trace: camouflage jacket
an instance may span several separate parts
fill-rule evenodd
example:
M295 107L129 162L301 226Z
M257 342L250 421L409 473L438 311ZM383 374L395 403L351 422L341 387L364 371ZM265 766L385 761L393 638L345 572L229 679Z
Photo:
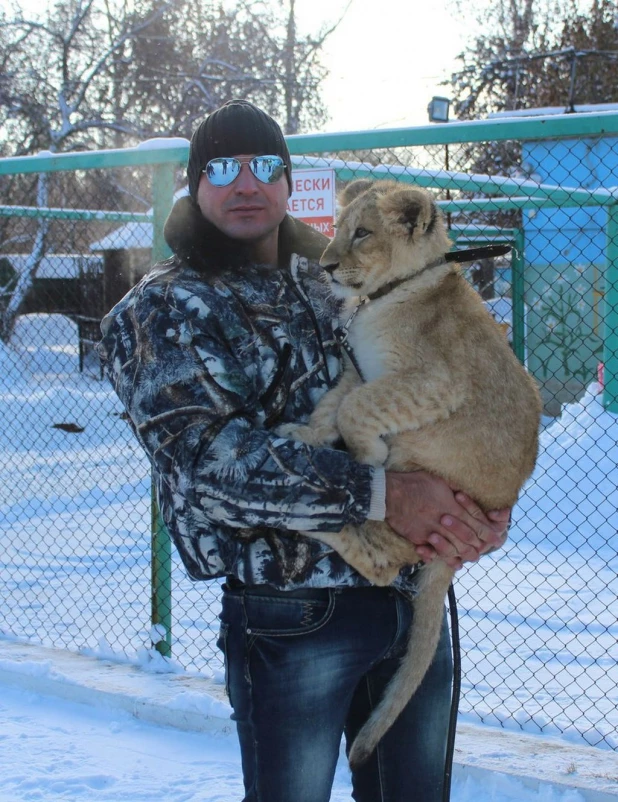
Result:
M106 371L127 411L136 436L151 460L161 513L190 577L200 580L232 574L247 584L269 584L279 588L368 584L329 547L297 531L338 531L346 524L366 521L370 504L372 469L353 461L344 450L315 448L277 436L275 428L279 423L306 420L320 397L336 382L340 369L340 351L332 332L339 312L316 260L326 244L323 236L289 216L280 227L281 268L266 268L251 263L240 247L208 224L187 197L177 201L164 232L175 256L157 265L111 310L102 323L103 339L99 347Z

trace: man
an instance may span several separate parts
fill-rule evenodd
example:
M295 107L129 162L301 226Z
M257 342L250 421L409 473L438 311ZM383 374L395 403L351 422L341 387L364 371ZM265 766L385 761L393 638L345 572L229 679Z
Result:
M337 381L341 352L333 332L338 311L316 262L328 242L318 233L285 214L291 187L291 159L279 125L265 113L246 101L232 101L211 114L193 134L188 165L189 197L178 200L165 226L165 236L175 256L156 266L104 319L101 351L110 377L129 414L137 436L152 461L161 513L190 575L197 581L225 576L219 644L225 655L227 688L238 729L247 802L326 802L329 798L343 732L350 744L399 664L410 623L416 568L403 569L393 588L373 588L330 548L298 531L338 531L346 524L385 518L396 532L414 542L425 561L439 557L456 567L503 542L508 510L485 517L473 502L426 473L392 474L356 463L344 450L312 447L280 437L275 430L280 423L306 420L320 396ZM436 802L441 801L450 696L451 662L446 626L438 652L423 684L369 761L353 776L354 798L362 802L385 800Z

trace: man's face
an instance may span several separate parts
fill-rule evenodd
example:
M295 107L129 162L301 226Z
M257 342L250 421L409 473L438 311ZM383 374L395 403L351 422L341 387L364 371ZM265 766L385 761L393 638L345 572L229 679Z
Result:
M288 184L285 174L274 184L264 184L254 176L246 162L257 154L241 154L234 157L243 162L240 173L232 183L221 188L211 185L206 175L202 174L198 188L197 201L202 214L220 230L231 238L249 242L263 240L276 231L286 214L288 194Z

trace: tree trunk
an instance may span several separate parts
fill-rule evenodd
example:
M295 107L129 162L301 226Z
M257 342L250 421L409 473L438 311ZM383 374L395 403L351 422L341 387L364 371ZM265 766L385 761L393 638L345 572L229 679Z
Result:
M296 134L298 131L298 121L296 117L294 106L295 87L294 87L296 71L295 64L296 33L295 10L295 0L289 0L289 10L287 24L286 51L285 62L285 134Z
M1 312L0 321L0 338L3 342L8 343L14 328L16 319L35 278L40 264L45 254L46 237L49 229L49 219L39 218L33 246L25 268L20 274L15 288L10 297L6 308ZM48 206L48 184L49 174L40 172L38 179L37 190L37 207L44 207Z

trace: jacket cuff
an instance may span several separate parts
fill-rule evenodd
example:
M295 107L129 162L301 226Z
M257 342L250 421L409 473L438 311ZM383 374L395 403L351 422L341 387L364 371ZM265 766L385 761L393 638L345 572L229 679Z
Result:
M369 511L367 516L367 520L384 521L386 512L386 487L385 470L381 467L376 467L373 471L371 482L371 499Z

